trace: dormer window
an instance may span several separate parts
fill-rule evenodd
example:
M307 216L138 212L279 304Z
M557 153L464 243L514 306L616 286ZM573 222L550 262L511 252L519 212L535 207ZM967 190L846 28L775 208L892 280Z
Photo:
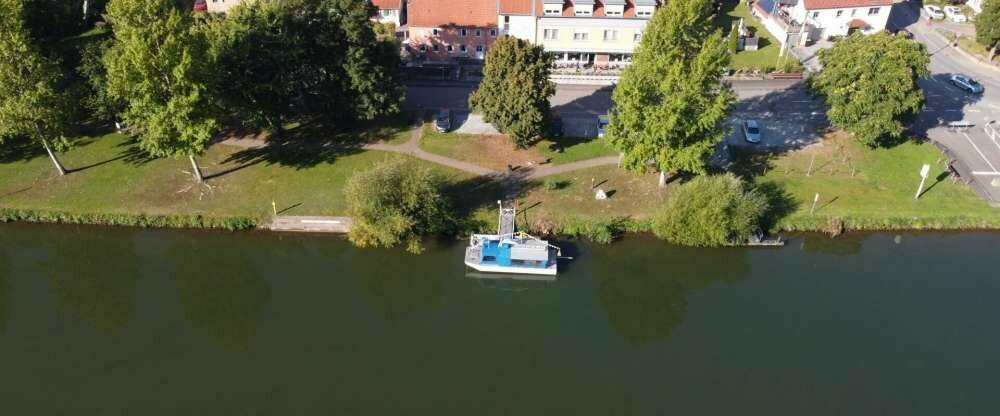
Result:
M624 13L625 4L625 0L603 0L604 8L604 12L607 17L623 17Z
M583 16L585 17L593 15L594 0L573 0L573 7L575 16Z
M650 18L655 11L656 7L656 0L634 0L636 17L643 18Z
M545 0L543 7L544 15L549 16L558 16L562 15L563 9L563 0Z

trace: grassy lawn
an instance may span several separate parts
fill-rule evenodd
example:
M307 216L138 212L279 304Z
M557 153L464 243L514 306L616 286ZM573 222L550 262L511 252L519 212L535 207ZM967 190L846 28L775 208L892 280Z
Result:
M625 171L614 166L603 166L580 170L564 174L547 177L539 183L535 183L521 201L522 207L531 207L530 216L537 220L556 222L567 217L594 217L599 218L628 216L637 219L648 218L663 202L668 194L678 186L677 181L664 188L660 188L657 183L658 179L654 174L638 175ZM595 189L602 189L609 195L608 199L598 201L595 197Z
M89 138L81 145L59 156L68 169L81 169L63 177L58 176L47 157L37 153L24 160L0 157L0 207L85 213L132 214L200 214L206 216L246 216L262 219L271 216L271 201L276 201L279 210L291 215L342 215L346 209L340 192L349 175L386 158L403 156L374 151L313 149L308 151L271 152L220 145L213 146L198 160L207 179L205 186L196 184L190 174L191 168L186 159L143 159L135 150L132 141L118 134ZM467 175L435 165L430 165L453 178L464 179Z
M740 51L733 56L731 67L735 70L757 70L769 72L777 67L779 58L780 43L764 26L751 15L745 3L735 0L725 0L722 13L715 18L715 25L721 29L724 34L728 34L734 24L743 18L745 25L753 30L760 38L758 45L759 49L755 51ZM782 65L788 61L796 62L794 57L787 55L781 61Z
M526 166L545 162L557 165L616 154L606 139L588 138L572 138L544 139L525 149L517 149L504 135L481 135L437 132L427 124L423 131L423 137L420 146L425 151L472 163L496 170L505 170L508 164L512 166Z
M991 208L965 185L953 182L946 172L946 160L937 149L926 143L905 143L889 149L867 149L841 133L827 136L822 144L775 157L745 157L740 169L745 176L753 176L757 182L781 197L777 199L782 216L777 222L778 228L788 230L804 229L823 230L832 218L840 218L849 229L881 229L898 228L921 229L954 228L1000 228L1000 209ZM932 168L920 200L913 200L920 180L919 171L922 164L930 164ZM809 214L816 192L820 195L814 214ZM807 176L811 162L813 171Z

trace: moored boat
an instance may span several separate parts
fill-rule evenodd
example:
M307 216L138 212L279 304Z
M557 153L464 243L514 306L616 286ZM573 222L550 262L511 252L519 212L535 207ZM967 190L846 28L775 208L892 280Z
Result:
M515 230L516 207L505 207L500 202L500 213L498 234L472 234L469 245L466 249L465 262L467 266L480 272L540 275L548 275L553 276L557 274L558 260L560 253L559 248L541 239Z

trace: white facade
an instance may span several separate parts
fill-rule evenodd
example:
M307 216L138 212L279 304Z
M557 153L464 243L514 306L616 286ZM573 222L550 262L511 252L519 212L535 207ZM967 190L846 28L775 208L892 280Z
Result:
M377 16L373 20L382 23L390 23L394 24L397 28L401 26L401 9L379 9Z
M791 10L791 17L799 22L803 22L810 27L810 38L816 40L826 39L833 36L847 36L853 29L865 34L874 33L885 30L892 7L892 5L854 7L808 10L804 1L800 0Z
M242 0L206 0L207 8L207 12L220 13L224 13L233 7L241 3Z
M535 16L515 15L498 15L498 26L503 34L519 38L530 42L534 42L537 25L537 19Z

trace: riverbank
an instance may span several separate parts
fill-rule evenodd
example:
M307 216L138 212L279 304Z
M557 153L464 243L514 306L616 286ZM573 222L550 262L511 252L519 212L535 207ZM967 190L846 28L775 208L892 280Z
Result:
M465 230L492 231L496 221L495 202L507 193L497 177L482 177L407 156L356 147L282 148L244 148L216 143L199 159L208 181L196 185L185 160L143 158L130 139L117 133L85 139L79 146L59 155L72 173L60 178L40 151L16 158L8 151L0 160L0 221L45 222L175 228L214 228L232 230L259 228L272 221L275 211L282 215L343 216L346 210L341 191L348 175L387 158L402 157L430 166L449 179L448 191ZM1000 230L1000 211L989 206L946 172L946 161L937 149L925 143L905 143L889 149L867 149L836 133L819 143L802 149L771 153L735 153L734 171L768 194L773 208L763 224L771 232L802 231L839 232L857 230ZM636 176L611 165L585 168L538 178L516 169L511 175L523 175L516 188L520 225L529 232L610 242L623 233L650 232L651 219L681 182L677 180L660 189L654 174ZM921 164L932 164L932 171L919 200L914 200ZM400 132L387 132L386 141L399 141ZM595 199L597 188L605 192L607 199ZM813 208L813 197L821 195Z

